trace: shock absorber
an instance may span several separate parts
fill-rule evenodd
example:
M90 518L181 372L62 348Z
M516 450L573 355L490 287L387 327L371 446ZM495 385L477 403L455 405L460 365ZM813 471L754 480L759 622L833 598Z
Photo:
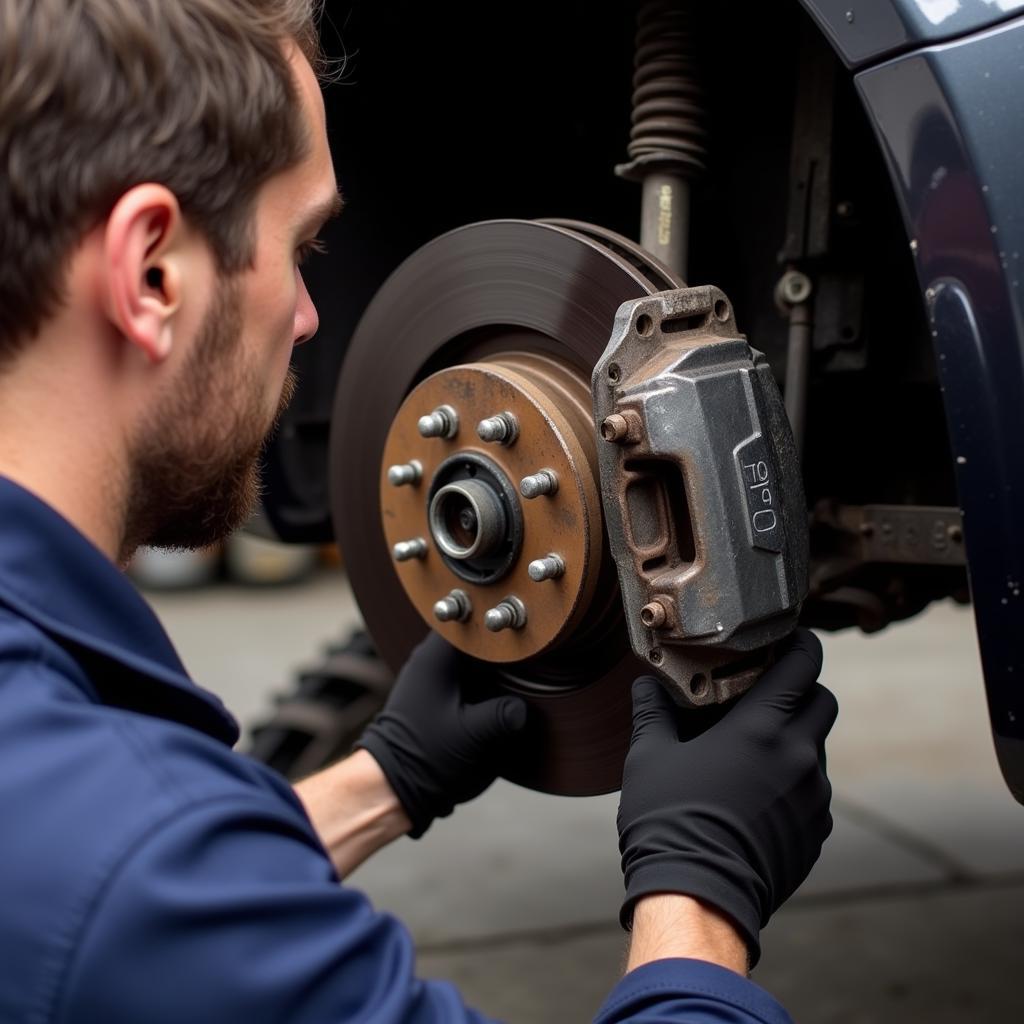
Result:
M628 148L629 162L615 168L619 176L642 183L641 245L667 265L686 277L690 182L704 170L706 153L706 116L698 73L691 17L686 0L646 0L639 5L637 22L631 139Z

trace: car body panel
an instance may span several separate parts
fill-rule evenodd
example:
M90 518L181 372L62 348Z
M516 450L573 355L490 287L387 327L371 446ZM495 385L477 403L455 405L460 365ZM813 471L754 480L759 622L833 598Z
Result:
M931 326L956 470L972 595L996 751L1010 790L1024 804L1024 502L1024 17L971 36L919 50L857 74L855 82L885 153L903 213Z
M857 68L895 54L975 32L1024 11L1024 0L801 0L848 67Z

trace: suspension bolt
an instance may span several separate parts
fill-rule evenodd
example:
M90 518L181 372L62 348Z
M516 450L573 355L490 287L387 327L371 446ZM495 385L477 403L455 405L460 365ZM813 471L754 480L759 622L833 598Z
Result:
M418 421L418 428L420 435L426 438L432 438L436 437L449 439L454 437L458 431L459 419L456 411L451 405L442 405L429 414L422 416Z
M558 479L556 473L550 469L544 469L522 479L520 485L520 492L525 499L533 499L543 495L554 495L558 489Z
M499 632L509 628L520 629L527 623L526 607L520 599L514 596L507 596L499 604L485 613L484 622L487 629L493 632Z
M516 417L511 411L505 411L483 420L477 426L477 433L481 440L490 443L497 443L508 446L515 442L519 434L519 425Z
M528 573L533 582L541 582L552 579L556 579L564 575L565 569L565 562L559 555L552 553L542 558L531 561L528 566Z
M418 484L422 478L423 469L420 460L411 460L408 464L392 465L388 471L388 479L390 484L394 486L413 485Z
M791 269L785 272L779 280L776 286L776 299L784 307L789 307L807 302L811 296L813 286L810 278L803 272Z
M473 608L469 597L462 589L454 589L445 597L435 603L433 609L435 617L442 622L454 621L465 622L469 617Z
M650 629L656 629L660 628L666 624L668 617L665 606L659 601L652 601L643 607L640 612L640 616L641 620L646 627Z
M418 537L413 539L396 543L393 548L393 556L396 561L401 562L408 561L414 559L421 559L425 557L427 553L428 547L426 540Z

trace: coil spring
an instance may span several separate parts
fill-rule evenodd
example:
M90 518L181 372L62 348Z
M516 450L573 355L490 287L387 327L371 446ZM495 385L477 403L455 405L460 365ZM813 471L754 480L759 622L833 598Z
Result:
M707 118L698 76L693 34L685 3L680 0L648 0L639 7L637 22L631 139L628 148L630 163L616 169L623 177L636 177L641 168L658 163L689 179L704 171L707 148Z

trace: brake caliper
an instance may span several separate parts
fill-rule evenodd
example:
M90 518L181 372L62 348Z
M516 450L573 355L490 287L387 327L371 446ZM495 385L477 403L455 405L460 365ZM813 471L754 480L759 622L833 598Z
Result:
M592 377L593 409L603 442L599 449L602 500L611 549L616 563L633 651L669 683L681 704L700 705L725 701L748 688L771 659L772 644L794 628L807 587L808 543L807 517L798 456L779 391L764 355L752 349L737 329L730 302L719 289L708 286L661 292L620 306L609 344Z

